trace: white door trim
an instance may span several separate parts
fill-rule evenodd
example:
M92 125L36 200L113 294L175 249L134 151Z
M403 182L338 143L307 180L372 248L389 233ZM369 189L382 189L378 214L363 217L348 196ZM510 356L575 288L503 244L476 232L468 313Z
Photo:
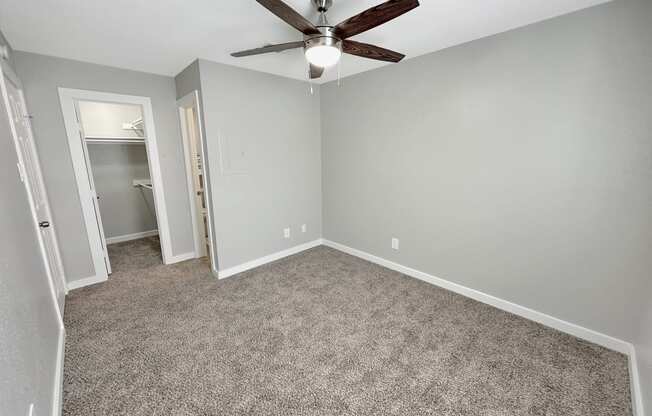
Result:
M61 416L63 405L63 385L65 350L65 341L66 335L64 327L62 325L59 329L57 353L55 367L52 402L52 416Z
M195 203L192 167L190 163L190 139L188 136L188 129L185 118L184 110L190 108L195 108L197 133L199 137L199 144L201 149L204 185L204 196L206 205L208 224L208 230L210 245L210 251L209 255L214 274L217 275L217 266L216 245L213 234L212 195L210 183L210 177L206 154L206 147L204 142L199 95L198 91L194 90L177 101L178 112L182 135L188 192L191 214L194 244L194 254L196 259L201 252L200 245L203 244L201 237L198 233L198 219L195 207Z
M92 202L93 195L89 183L88 172L85 166L84 156L81 139L79 135L79 128L75 113L75 102L81 100L138 105L142 108L146 134L145 143L153 188L155 207L162 252L163 262L168 265L173 257L167 211L165 203L165 195L154 123L153 112L150 98L145 97L76 89L59 88L59 96L74 170L92 257L96 275L92 277L97 281L103 281L108 279L100 233L97 228L97 221Z

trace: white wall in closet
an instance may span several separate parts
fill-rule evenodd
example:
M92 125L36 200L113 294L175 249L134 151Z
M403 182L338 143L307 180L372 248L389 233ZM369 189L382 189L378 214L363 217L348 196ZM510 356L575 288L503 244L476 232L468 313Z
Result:
M87 137L142 137L142 130L124 127L130 125L135 121L142 118L142 109L138 106L134 105L84 101L79 101L78 106L81 115L84 132Z

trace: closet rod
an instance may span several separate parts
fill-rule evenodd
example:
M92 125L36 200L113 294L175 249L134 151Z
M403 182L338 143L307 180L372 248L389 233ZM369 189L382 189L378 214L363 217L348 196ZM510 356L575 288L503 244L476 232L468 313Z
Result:
M145 144L145 138L124 138L114 137L116 138L106 137L99 138L91 137L86 137L85 140L87 143L108 144Z

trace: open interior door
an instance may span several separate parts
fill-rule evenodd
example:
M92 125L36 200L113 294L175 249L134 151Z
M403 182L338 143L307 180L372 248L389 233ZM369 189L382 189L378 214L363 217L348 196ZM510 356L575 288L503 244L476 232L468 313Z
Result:
M80 112L78 102L75 102L75 113L84 159L84 164L87 174L91 195L92 203L95 214L95 225L97 226L101 244L107 274L111 274L112 272L106 244L106 239L98 202L99 198L94 181L89 153Z
M0 87L7 111L19 161L18 166L21 178L25 186L33 217L42 257L57 301L60 317L63 318L66 291L64 271L55 230L40 166L39 159L32 132L31 125L20 83L14 74L9 72L5 67L0 72Z

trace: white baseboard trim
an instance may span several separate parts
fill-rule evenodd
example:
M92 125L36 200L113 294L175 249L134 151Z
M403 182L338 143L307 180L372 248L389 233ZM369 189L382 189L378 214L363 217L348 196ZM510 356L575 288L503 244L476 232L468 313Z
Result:
M171 258L165 259L168 261L164 264L171 264L178 263L184 261L190 260L196 258L196 253L194 252L187 252L189 253L178 254L180 255L172 256Z
M141 232L112 237L106 238L106 245L112 244L129 241L135 240L148 237L154 236L159 234L158 229Z
M85 278L66 283L66 287L68 291L76 289L95 284L104 282L108 280L108 278L101 277L95 276Z
M635 416L645 416L645 411L643 401L643 396L640 382L636 349L633 345L630 344L629 359L630 380L632 399L632 403ZM652 411L652 409L648 409L648 411Z
M643 404L635 350L633 344L598 332L513 303L458 284L382 258L323 238L324 245L377 264L398 272L407 275L478 301L495 307L579 338L627 355L629 359L631 389L633 406L636 416L644 416Z
M61 326L59 334L57 355L56 358L53 390L52 409L52 416L59 416L62 414L63 394L63 377L65 353L65 329Z
M323 244L323 239L318 239L310 242L295 246L288 249L259 258L236 266L218 271L218 278L221 279L229 277L234 275L260 266L280 259L306 250Z
M341 244L327 240L323 240L325 245L407 275L443 288L497 308L545 325L612 350L629 355L631 344L615 338L545 314L496 297L426 273Z

